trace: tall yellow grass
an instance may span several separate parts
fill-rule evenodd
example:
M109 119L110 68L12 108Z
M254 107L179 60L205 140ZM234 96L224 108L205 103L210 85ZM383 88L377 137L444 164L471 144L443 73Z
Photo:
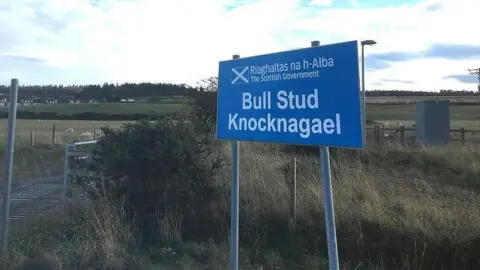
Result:
M396 149L384 151L371 150L360 153L336 152L332 161L335 209L340 257L344 269L429 269L433 266L448 269L467 269L480 248L480 198L475 189L479 187L480 161L477 149L471 148L446 147L427 149ZM247 269L319 269L325 266L325 238L323 230L323 197L318 158L311 156L285 154L278 146L254 143L242 143L240 189L242 233L249 236L242 237L242 265ZM41 256L53 264L68 269L91 266L112 267L139 267L143 269L205 269L226 269L228 265L228 219L218 227L225 232L225 243L182 243L180 222L181 214L159 217L159 230L170 246L154 251L159 259L155 262L146 259L146 254L131 250L135 242L131 227L112 209L105 204L101 207L86 207L65 217L48 218L47 225L36 220L34 228L25 227L14 233L11 243L12 249L16 249L3 264L9 266L28 261L27 257ZM320 244L316 253L305 253L301 262L296 261L294 266L274 248L267 248L260 238L272 237L272 225L288 227L293 157L297 158L297 224L299 233L309 237L317 237ZM230 206L229 193L225 192L225 199L211 210L228 217ZM231 168L226 166L217 178L219 186L230 186ZM266 249L265 255L255 262L247 249ZM223 152L229 157L230 146L226 145ZM203 254L203 260L198 260L198 253ZM65 238L70 232L75 237ZM272 218L278 223L269 223Z

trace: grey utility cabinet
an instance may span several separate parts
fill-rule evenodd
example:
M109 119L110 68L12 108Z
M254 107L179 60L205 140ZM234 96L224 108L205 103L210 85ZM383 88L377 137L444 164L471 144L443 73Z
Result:
M425 146L440 146L448 144L450 141L450 104L449 100L419 100L416 104L415 121L416 135L417 141Z

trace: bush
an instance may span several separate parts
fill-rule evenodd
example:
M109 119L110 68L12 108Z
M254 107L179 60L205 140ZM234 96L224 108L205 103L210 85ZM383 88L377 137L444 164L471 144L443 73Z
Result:
M217 105L217 92L196 91L191 93L190 96L191 100L189 104L195 113L196 117L204 121L216 121Z
M216 187L214 181L217 170L223 166L223 160L215 146L214 142L213 130L205 127L199 128L204 123L191 118L190 113L182 113L174 117L169 116L150 121L141 121L133 123L125 123L121 129L102 128L104 135L99 140L94 150L95 164L105 177L103 180L97 180L93 183L101 194L121 205L126 214L134 223L146 242L159 240L159 220L169 213L175 213L180 220L178 224L182 229L184 238L199 239L216 235L221 232L214 231L216 222L209 209L222 195L223 190ZM193 122L198 124L189 124Z
M187 94L190 98L190 107L196 116L203 121L214 122L216 121L217 107L217 100L218 78L216 77L211 77L200 82L202 86L199 92L197 89L193 89Z

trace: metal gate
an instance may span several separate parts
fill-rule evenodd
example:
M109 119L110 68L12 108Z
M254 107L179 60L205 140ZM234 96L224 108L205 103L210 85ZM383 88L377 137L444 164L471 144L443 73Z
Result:
M96 139L91 141L86 141L76 142L66 145L65 156L65 167L63 183L63 203L65 206L67 198L74 198L78 199L87 198L86 191L81 188L78 184L80 179L86 177L97 177L97 174L93 171L88 169L93 160L92 148L97 143Z

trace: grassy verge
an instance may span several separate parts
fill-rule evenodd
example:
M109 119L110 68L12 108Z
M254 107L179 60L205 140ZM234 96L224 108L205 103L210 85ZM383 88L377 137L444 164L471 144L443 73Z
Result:
M446 148L413 150L399 149L384 151L333 151L334 192L339 250L342 267L349 269L474 269L480 266L478 258L480 247L480 198L477 192L480 175L480 158L476 148ZM180 212L158 217L158 231L164 240L155 247L138 247L135 230L109 204L100 202L87 206L75 206L67 212L24 222L11 231L10 251L0 268L5 269L21 264L37 259L64 269L86 269L90 267L103 269L228 269L229 194L227 190L223 199L211 207L211 211L220 217L217 229L225 234L224 241L193 243L182 237L184 233L179 225ZM244 143L242 147L241 181L241 269L326 269L326 241L324 231L323 198L317 157L297 154L297 231L289 234L289 192L293 155L285 154L278 146ZM218 187L230 184L230 172L227 166L217 180ZM224 152L228 155L229 147Z

